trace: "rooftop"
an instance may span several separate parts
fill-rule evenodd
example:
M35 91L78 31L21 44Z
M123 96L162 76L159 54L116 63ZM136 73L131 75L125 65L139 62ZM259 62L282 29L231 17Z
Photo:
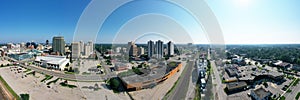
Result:
M160 77L163 77L166 73L166 71L167 67L165 66L159 66L155 68L154 67L151 71L150 69L148 74L146 73L145 73L142 75L133 74L129 74L128 76L121 77L122 80L128 84L141 82L145 82L151 80L156 79ZM144 69L143 71L145 71Z
M67 61L68 59L67 60L65 56L54 56L50 55L48 56L37 56L35 60L36 61L46 61L47 63L56 64L61 64L63 62Z
M272 71L267 71L263 69L264 70L259 70L255 67L257 66L242 66L244 67L239 67L238 69L239 75L239 77L240 75L239 80L252 80L257 76L266 75L274 77L274 78L282 76L283 74L278 72Z
M253 93L261 99L262 99L270 95L271 92L270 92L266 90L262 87L259 88L255 90L253 90Z
M161 78L178 66L181 63L179 62L172 62L167 65L169 66L155 65L154 64L151 68L150 66L151 69L140 69L143 74L141 75L136 74L132 73L126 74L121 76L121 79L128 84L134 83L145 82L160 78ZM154 66L157 66L156 67L152 67Z
M226 86L228 90L239 88L247 86L247 83L243 81L239 81L241 82L236 82L228 83Z

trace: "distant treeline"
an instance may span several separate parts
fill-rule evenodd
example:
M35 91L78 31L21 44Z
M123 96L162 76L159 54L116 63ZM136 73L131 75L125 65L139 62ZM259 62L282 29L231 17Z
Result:
M285 62L291 63L294 64L300 64L300 45L293 44L291 45L247 45L239 46L235 45L227 46L227 50L229 50L229 53L232 54L243 55L248 58L262 59L281 60ZM229 55L228 53L227 55Z

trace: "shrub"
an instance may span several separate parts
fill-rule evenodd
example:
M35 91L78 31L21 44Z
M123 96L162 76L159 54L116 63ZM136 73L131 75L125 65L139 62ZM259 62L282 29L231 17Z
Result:
M50 85L51 83L55 83L60 79L58 78L54 80L47 83L47 85Z
M298 77L293 84L293 86L295 86L299 83L300 79Z
M43 82L49 80L53 78L53 76L47 75L45 75L45 78L40 81Z
M286 99L285 96L282 96L282 98L281 96L279 100L285 100Z
M145 74L144 73L140 71L140 69L133 67L132 68L133 72L139 75Z
M266 87L268 87L268 86L267 82L265 82L262 84Z
M75 88L77 88L77 86L68 84L65 82L61 82L60 85L64 87Z
M287 92L288 93L292 92L292 90L290 89L288 89Z
M29 100L30 97L29 94L20 94L21 98L21 100Z
M117 78L112 78L107 81L107 85L116 93L120 92L122 91L118 89L121 87L122 87L121 80Z
M298 92L295 98L297 100L299 100L300 94L300 92Z

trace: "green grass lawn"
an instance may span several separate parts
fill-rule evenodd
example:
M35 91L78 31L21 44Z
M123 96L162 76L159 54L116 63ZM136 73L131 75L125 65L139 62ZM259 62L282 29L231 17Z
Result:
M50 85L51 83L55 83L61 78L58 78L54 80L47 83L47 85Z
M45 78L40 81L43 82L49 80L53 78L53 76L47 75L45 75Z
M26 73L32 70L30 69L25 69L27 70L23 72Z

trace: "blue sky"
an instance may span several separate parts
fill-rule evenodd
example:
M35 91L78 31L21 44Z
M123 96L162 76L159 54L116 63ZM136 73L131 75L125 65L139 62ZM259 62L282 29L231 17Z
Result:
M257 44L264 43L262 44L279 43L300 43L300 5L300 0L206 0L218 19L223 31L226 43L231 44L241 43L250 44Z
M225 41L228 44L261 44L296 43L300 43L300 12L299 8L300 2L299 0L206 0L216 17L222 29ZM85 8L91 0L0 0L0 43L33 41L42 42L46 41L47 39L51 41L53 36L59 35L63 35L68 43L72 41L77 22ZM101 43L101 39L105 40L111 34L107 34L97 38ZM170 14L175 14L180 11L173 10ZM178 18L182 17L182 14L178 14ZM126 12L119 10L125 13L130 13L131 11ZM202 37L198 40L203 40ZM118 19L124 18L122 16ZM113 18L117 19L119 18L115 17ZM193 35L197 37L199 35ZM152 5L147 6L151 7Z
M25 42L30 41L45 42L48 38L48 40L52 41L52 37L56 35L61 35L65 36L66 40L69 41L71 40L76 26L77 21L80 17L81 13L90 1L88 0L0 0L0 43L15 42Z

